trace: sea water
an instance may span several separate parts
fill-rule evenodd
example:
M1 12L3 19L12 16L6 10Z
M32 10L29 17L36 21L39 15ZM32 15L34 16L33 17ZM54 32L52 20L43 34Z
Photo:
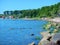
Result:
M43 26L43 25L47 23L47 21L37 20L26 20L14 19L16 20L12 19L0 19L0 45L27 45L33 42L35 42L35 45L37 45L40 40L37 40L36 37L40 37L41 38L42 37L40 33L40 32L44 31Z

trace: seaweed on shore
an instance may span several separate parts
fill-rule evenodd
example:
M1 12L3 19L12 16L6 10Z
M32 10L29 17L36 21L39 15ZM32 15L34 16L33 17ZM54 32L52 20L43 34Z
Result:
M44 28L47 32L48 30L50 34L55 33L59 33L60 31L60 25L57 23L48 22L48 23L43 26L43 30Z

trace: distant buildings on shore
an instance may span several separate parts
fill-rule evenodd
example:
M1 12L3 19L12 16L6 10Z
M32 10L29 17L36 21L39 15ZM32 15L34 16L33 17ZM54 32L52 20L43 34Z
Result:
M5 19L13 19L14 17L13 16L9 16L5 17L6 16L0 16L0 18Z

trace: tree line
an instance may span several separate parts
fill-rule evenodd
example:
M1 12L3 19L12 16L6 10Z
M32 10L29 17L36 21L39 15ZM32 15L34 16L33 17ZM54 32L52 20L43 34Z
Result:
M2 15L7 16L13 16L15 18L25 18L25 17L29 18L33 18L38 17L36 18L48 17L56 17L60 16L60 1L59 3L49 6L45 6L41 8L35 9L30 9L24 10L20 10L8 11L4 11L4 14Z

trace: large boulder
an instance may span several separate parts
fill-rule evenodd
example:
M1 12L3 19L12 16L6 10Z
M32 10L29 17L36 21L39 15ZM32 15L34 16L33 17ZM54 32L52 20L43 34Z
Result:
M50 42L48 43L44 42L47 44L44 45L60 45L60 33L56 33L53 37L52 35L52 38Z
M49 31L45 31L47 32L41 32L41 34L43 37L39 43L37 44L40 45L44 45L48 43L49 43L50 38L48 41L47 39L52 36L50 35Z
M53 36L52 37L51 41L58 42L56 41L60 40L60 33L57 33Z
M46 45L57 45L55 42L51 41L50 42L45 44Z

